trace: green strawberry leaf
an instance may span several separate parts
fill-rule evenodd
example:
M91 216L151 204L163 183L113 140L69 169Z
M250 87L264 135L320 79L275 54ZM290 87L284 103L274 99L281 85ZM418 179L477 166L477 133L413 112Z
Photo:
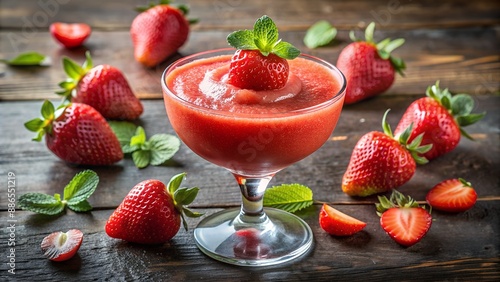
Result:
M324 46L328 44L336 37L337 31L328 21L322 20L314 24L308 29L304 38L304 44L309 48L313 49L319 47Z
M192 203L196 197L199 191L199 187L194 187L190 188L181 188L177 189L174 193L174 197L177 204L180 205L188 205Z
M263 16L255 22L253 30L241 30L233 32L227 36L227 42L233 47L243 50L254 50L258 49L263 55L267 56L271 53L275 54L282 58L291 60L300 55L300 51L289 43L281 41L279 38L278 28L269 16Z
M365 38L366 42L368 42L373 43L374 41L374 36L373 38L375 28L375 24L376 23L372 22L366 27L365 32Z
M265 192L263 202L264 206L268 207L272 207L284 210L292 213L302 209L308 207L313 204L313 194L311 189L303 185L297 184L283 184L279 186L275 186L268 188Z
M186 173L181 173L172 177L167 185L168 192L172 195L174 195L176 190L179 189L180 186L183 180L186 175Z
M75 175L73 178L64 189L63 198L70 206L77 205L87 200L94 192L99 182L99 178L95 172L91 170L85 170Z
M483 113L475 114L471 114L464 116L458 116L456 119L459 125L462 126L467 126L475 123L482 119L486 114L484 111Z
M55 215L61 213L64 209L65 205L60 199L59 193L53 196L39 193L28 193L20 196L18 201L18 205L21 209L43 214L50 215Z
M68 208L76 212L86 212L92 210L92 206L90 204L87 200L85 200L76 204L72 204L68 203Z
M67 57L63 57L63 68L65 72L69 77L70 78L76 81L79 81L80 79L84 74L84 69L75 62Z
M185 207L183 207L183 213L188 217L195 218L200 217L204 215L203 213L195 212ZM187 224L184 225L187 226Z
M22 53L15 57L15 58L8 60L4 59L0 59L0 62L4 63L11 66L49 66L50 64L50 58L41 54L37 52L25 52L27 53Z

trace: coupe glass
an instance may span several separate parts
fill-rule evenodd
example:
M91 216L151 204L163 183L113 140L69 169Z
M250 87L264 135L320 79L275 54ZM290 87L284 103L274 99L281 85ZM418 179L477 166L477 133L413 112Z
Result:
M161 81L166 111L171 124L181 140L198 155L212 163L229 170L237 180L242 196L241 208L226 209L206 217L200 222L194 231L194 237L197 245L202 252L215 259L232 264L246 266L263 266L287 262L308 252L313 244L313 235L309 226L301 218L282 210L263 207L263 195L272 177L279 171L311 154L323 145L330 137L339 118L343 103L346 84L344 76L335 66L318 58L302 54L298 57L318 64L326 69L326 73L331 75L338 85L338 89L331 89L331 98L315 105L300 109L283 112L263 113L249 113L231 112L212 109L198 105L176 95L175 91L166 81L172 78L174 70L196 60L220 56L227 57L228 63L235 49L219 49L195 54L178 60L165 69Z

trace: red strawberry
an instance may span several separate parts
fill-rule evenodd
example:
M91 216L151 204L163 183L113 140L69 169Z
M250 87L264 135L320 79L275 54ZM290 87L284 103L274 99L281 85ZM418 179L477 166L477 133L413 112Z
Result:
M375 131L370 132L361 137L354 148L346 171L343 177L342 184L342 190L350 196L366 196L387 191L400 186L409 181L414 174L416 169L416 163L422 164L426 162L425 158L418 157L417 154L427 151L430 146L420 146L420 138L415 139L412 143L408 144L407 140L412 128L408 127L405 134L394 140L390 127L386 122L386 118L388 111L384 115L382 124L384 129L384 133Z
M459 94L452 97L448 89L440 90L439 81L434 85L428 87L426 93L427 97L421 98L415 101L407 108L395 130L395 136L399 136L409 124L413 124L414 128L409 138L410 143L417 135L423 134L422 144L433 144L432 149L421 155L429 160L433 159L449 152L457 147L462 134L465 138L473 139L461 127L475 123L484 117L485 113L477 114L470 113L474 107L474 101L468 94Z
M83 240L83 234L80 230L72 229L65 233L63 232L56 232L52 233L44 238L41 244L41 248L47 258L53 261L64 261L69 259L73 257L79 249Z
M236 87L244 89L265 90L279 89L285 86L288 80L289 70L287 59L293 59L299 55L301 52L289 43L279 40L278 30L274 22L268 16L264 16L256 21L253 30L242 30L231 33L227 38L229 44L238 49L235 53L231 60L228 78L228 82Z
M68 23L56 22L51 24L49 28L52 35L57 41L67 48L72 48L76 47L81 46L86 39L90 36L91 32L91 27L84 23Z
M339 236L349 236L354 234L362 230L366 225L366 223L359 220L337 210L327 204L323 204L319 216L319 223L322 229L332 235Z
M477 193L471 185L471 183L460 178L458 179L450 179L441 182L432 188L427 194L426 199L429 205L438 210L449 212L462 212L471 208L475 205L477 198Z
M36 118L25 123L26 129L39 133L33 140L39 142L46 133L46 145L54 154L63 160L70 163L88 165L109 165L121 160L123 156L119 141L102 115L93 108L85 104L73 103L63 107L55 111L53 104L46 100L42 107L42 118Z
M380 223L382 227L393 240L402 245L408 247L413 245L420 241L426 234L430 228L432 223L432 218L430 214L409 196L406 197L394 189L389 201L385 196L379 198L380 203L376 204L377 212L381 218L380 219Z
M63 66L69 78L59 84L62 89L58 94L64 96L69 101L87 104L91 106L101 113L106 119L131 120L135 120L143 113L143 107L139 99L135 96L122 72L117 68L107 65L100 65L92 68L92 60L88 51L86 54L86 60L81 67L75 62L67 58L63 58Z
M145 244L158 244L166 242L176 235L180 227L182 217L184 225L187 231L187 225L182 214L192 217L197 217L202 215L191 211L183 206L189 204L193 201L198 192L198 188L179 188L185 173L174 176L170 181L167 188L164 183L158 180L146 180L134 186L119 206L113 213L108 220L105 226L106 233L111 237L125 240L131 242Z
M154 5L145 9L141 9L142 12L134 19L131 25L130 31L134 48L134 56L137 61L149 67L153 67L160 63L173 54L186 42L189 32L189 22L185 19L188 9L184 6L177 8L168 5L169 1L160 1L159 5Z
M351 38L354 42L345 47L338 56L337 67L342 71L346 78L347 84L345 99L345 104L352 104L376 95L378 95L390 88L395 79L395 72L401 73L405 69L405 65L403 61L390 55L392 51L400 46L404 43L404 39L397 39L393 41L386 39L378 43L373 42L373 35L375 24L373 22L366 28L365 35L365 41L358 41L355 37L353 32L351 32Z

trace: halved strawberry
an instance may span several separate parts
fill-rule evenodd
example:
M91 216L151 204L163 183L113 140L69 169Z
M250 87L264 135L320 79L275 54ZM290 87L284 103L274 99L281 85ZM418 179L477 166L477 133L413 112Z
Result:
M80 247L83 240L83 234L80 230L76 229L72 229L67 232L55 232L50 234L44 238L41 244L41 248L47 258L53 261L64 261L69 259L73 257L76 253Z
M471 183L463 179L459 178L460 179L451 179L443 181L438 184L431 189L426 196L426 200L429 204L429 205L438 210L449 212L462 212L471 208L475 205L477 198L477 193L471 185Z
M72 48L76 47L81 46L86 39L90 36L91 32L91 27L84 23L68 23L56 22L51 24L49 28L52 35L57 41L67 48Z
M377 211L380 217L380 223L382 227L393 240L402 245L408 247L413 245L420 241L423 238L430 228L432 223L432 218L429 212L422 207L409 196L405 196L396 190L393 190L390 200L383 196L378 196L380 203L376 203Z
M366 225L366 223L341 212L334 208L326 204L323 204L319 216L319 223L322 229L332 235L339 236L349 236L354 234L362 230Z
M288 80L289 68L287 60L296 58L301 52L289 43L280 40L278 30L274 22L267 16L263 16L256 21L253 30L241 30L231 33L227 38L228 43L232 46L238 49L232 58L228 78L228 82L237 87L244 89L251 89L257 91L279 89L285 86Z

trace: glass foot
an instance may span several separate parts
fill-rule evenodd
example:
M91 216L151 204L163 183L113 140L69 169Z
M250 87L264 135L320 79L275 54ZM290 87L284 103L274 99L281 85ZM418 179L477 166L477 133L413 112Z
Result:
M235 208L221 211L203 219L194 231L194 238L199 249L207 255L215 259L226 263L243 266L267 266L286 262L296 258L308 252L312 246L313 236L311 229L302 219L290 213L275 208L265 208L264 219L254 223L248 223L248 221L241 221L240 208Z

